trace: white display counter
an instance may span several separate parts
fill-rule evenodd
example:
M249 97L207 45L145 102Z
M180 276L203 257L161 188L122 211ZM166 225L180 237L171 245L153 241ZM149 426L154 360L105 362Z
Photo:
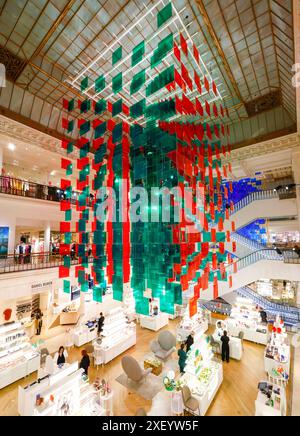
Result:
M156 332L157 331L168 325L169 321L169 315L165 313L161 312L158 315L154 316L149 316L141 315L140 318L140 327L145 328Z
M222 384L223 380L223 368L222 364L215 362L211 362L209 369L211 373L210 377L204 381L199 380L197 376L186 373L181 379L182 382L190 388L193 397L195 397L199 403L200 416L205 416L217 393Z
M94 327L90 329L86 325L82 325L77 329L75 329L72 335L74 345L77 347L81 347L86 344L93 341L97 338L98 335L97 330L97 326Z
M192 328L185 327L180 325L177 329L177 339L179 342L186 341L187 338L193 331L194 335L194 342L196 342L199 338L205 334L209 327L207 319L203 319L201 322L197 322L193 323Z
M265 371L269 374L271 375L273 370L277 371L279 369L283 369L285 373L289 376L290 374L290 365L291 367L290 360L290 354L288 351L287 358L287 362L280 362L268 357L265 355L264 361L265 365Z
M230 358L240 361L242 359L243 355L243 350L242 341L238 338L231 336L230 335L230 340L229 344L230 350ZM219 343L220 345L220 353L222 349L222 344L221 340L218 335L215 334L213 337L215 341Z
M1 389L25 377L38 370L40 363L40 354L31 345L28 337L21 323L17 322L12 322L0 326L0 389Z
M127 350L135 345L137 341L136 336L136 329L128 334L125 333L118 341L114 342L112 346L106 347L99 345L95 342L93 343L94 347L94 353L95 365L102 365L106 364Z
M239 325L237 321L233 319L230 318L226 320L229 335L231 336L238 337L240 332L244 332L244 340L245 340L259 344L263 345L267 345L269 336L268 331L266 326L257 326L257 327L256 329L248 328L242 325ZM260 330L265 330L265 332L263 332L257 331L257 328Z
M36 403L36 399L38 395L44 395L48 388L52 386L63 384L63 380L67 379L70 375L75 373L78 369L78 362L73 363L75 364L69 365L65 365L61 368L56 367L54 374L45 377L40 383L36 382L24 388L19 385L18 398L18 412L20 416L33 416Z
M273 387L273 389L277 390L278 394L272 396L271 401L272 405L271 406L270 401L265 394L260 391L258 393L257 399L255 402L255 417L272 417L270 416L278 417L282 417L286 416L287 412L286 395L285 389L268 383L268 385Z

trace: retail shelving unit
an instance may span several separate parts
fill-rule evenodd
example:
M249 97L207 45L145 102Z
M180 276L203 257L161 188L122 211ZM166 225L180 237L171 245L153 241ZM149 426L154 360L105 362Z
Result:
M93 342L94 347L95 363L97 365L106 364L136 344L136 324L128 322L123 307L118 307L118 308L111 310L105 318L101 337Z
M87 321L86 323L81 325L73 330L72 332L72 336L73 342L76 347L80 347L90 342L94 341L97 337L97 321L95 320Z
M38 370L40 365L40 355L31 345L28 337L21 323L19 322L12 322L0 326L0 389L1 389L15 382L20 379L25 377Z
M265 368L266 372L272 376L280 378L281 375L285 380L288 379L290 373L291 359L291 351L287 333L282 320L278 316L273 327L273 331L268 342L265 353Z
M208 321L206 317L204 317L203 310L199 309L197 314L190 319L188 307L185 311L183 318L177 328L177 340L181 342L186 340L189 335L193 332L194 334L194 340L195 342L203 336L208 329L209 325L208 326Z
M43 379L30 385L25 388L19 386L18 403L18 411L21 416L66 416L87 415L102 416L105 412L97 401L98 395L83 377L83 370L78 368L78 361L70 365L66 365L54 374L47 376Z
M239 333L242 332L244 333L244 339L248 341L254 342L259 344L266 345L268 341L268 329L266 325L261 324L261 318L260 314L256 309L256 307L251 300L239 297L236 302L232 309L230 318L226 321L228 329L230 336L238 337Z
M145 328L152 331L158 331L169 324L169 318L168 314L159 311L158 315L154 315L150 316L142 315L140 317L140 324L142 328Z
M181 381L184 385L188 385L193 395L199 402L199 412L201 416L205 416L223 381L223 368L222 364L214 360L212 349L207 336L203 335L193 346L188 354L185 370L185 374L181 377Z

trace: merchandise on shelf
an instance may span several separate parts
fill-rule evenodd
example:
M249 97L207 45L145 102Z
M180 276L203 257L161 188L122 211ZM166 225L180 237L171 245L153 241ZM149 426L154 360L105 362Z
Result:
M18 406L18 411L21 416L74 416L78 415L91 416L102 416L104 412L100 405L97 392L92 386L88 384L88 380L84 374L82 369L78 369L78 361L70 365L66 365L58 371L39 380L24 388L19 385Z
M228 333L232 336L238 337L240 332L244 332L244 339L250 341L266 345L268 340L268 330L267 326L262 324L261 316L254 303L250 300L242 297L238 297L232 309L230 318L226 321L227 323Z
M270 337L266 348L265 355L265 370L275 378L282 378L286 381L289 377L290 367L290 345L288 340L288 336L283 322L278 315L273 327L272 333Z
M188 307L185 311L183 318L180 323L177 329L177 340L181 342L186 340L188 336L192 333L194 333L194 340L196 340L202 336L208 329L208 321L205 315L203 310L199 309L198 310L197 314L190 318L189 311Z
M95 353L95 364L104 364L108 362L131 347L136 344L136 327L134 323L129 323L127 319L123 307L118 307L118 308L111 310L105 319L101 336L93 342Z
M22 324L19 322L11 322L0 326L0 389L26 376L39 369L40 359L40 355L32 346Z
M256 409L256 416L286 416L286 393L284 388L275 385L270 383L265 382L261 382L259 385L259 391L257 399L255 403Z
M95 319L93 320L89 320L87 321L83 324L73 330L72 335L73 341L75 346L80 347L90 342L91 342L97 338L97 322L99 322Z

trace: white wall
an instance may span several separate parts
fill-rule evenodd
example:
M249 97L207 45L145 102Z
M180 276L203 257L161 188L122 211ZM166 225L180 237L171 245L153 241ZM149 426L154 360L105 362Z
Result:
M233 215L232 214L232 219L235 221L237 229L259 218L283 217L298 216L297 207L295 199L282 200L276 199L269 199L267 200L258 200L253 202Z
M50 224L51 229L55 230L59 230L59 223L64 220L64 212L61 212L59 203L20 197L3 194L0 194L0 227L6 226L10 228L9 237L9 254L13 254L16 240L16 226L28 226L38 228L44 230L47 224ZM78 218L78 214L73 208L73 226L72 231L75 231L75 222Z
M262 260L242 269L232 276L233 278L233 286L230 290L228 282L219 282L219 296L221 297L244 286L246 286L260 279L266 279L300 281L300 264L286 264L281 261ZM213 287L211 284L210 287L207 291L202 292L200 298L207 300L213 300Z

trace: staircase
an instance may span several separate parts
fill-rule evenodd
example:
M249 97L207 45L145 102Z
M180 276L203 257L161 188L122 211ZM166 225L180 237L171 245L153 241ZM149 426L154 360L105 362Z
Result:
M275 303L260 295L256 292L247 286L245 286L237 290L237 292L240 296L251 299L254 303L263 308L274 320L278 314L279 314L287 325L292 326L299 328L300 326L300 308L281 304Z

